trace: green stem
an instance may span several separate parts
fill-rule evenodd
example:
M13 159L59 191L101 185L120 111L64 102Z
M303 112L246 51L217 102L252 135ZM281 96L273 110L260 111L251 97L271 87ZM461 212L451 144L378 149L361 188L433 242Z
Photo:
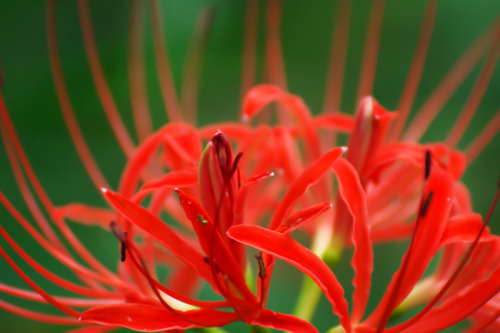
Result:
M304 276L302 287L294 314L298 317L307 321L311 321L314 314L321 294L321 290L313 280L307 276Z

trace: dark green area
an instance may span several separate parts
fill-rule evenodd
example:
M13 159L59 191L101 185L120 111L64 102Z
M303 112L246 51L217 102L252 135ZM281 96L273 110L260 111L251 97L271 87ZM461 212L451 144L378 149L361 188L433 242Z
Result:
M5 79L2 92L24 148L44 188L55 205L80 202L96 205L104 205L79 160L64 124L51 78L45 31L45 1L19 1L0 1L0 59ZM185 54L198 12L203 6L213 5L216 13L213 29L204 59L200 88L199 123L204 124L227 120L236 120L239 109L242 39L245 1L185 1L161 0L170 57L176 85L180 88ZM57 1L57 18L59 46L66 83L81 127L93 154L108 181L116 188L125 159L106 120L92 81L83 46L75 1ZM289 90L303 97L314 113L321 112L335 7L334 2L326 0L318 1L285 0L282 21L282 39ZM455 62L484 30L491 25L500 12L499 1L441 0L439 4L434 33L420 87L412 112L417 111ZM419 33L426 1L405 1L387 0L373 94L381 104L392 110L396 108L406 79ZM94 29L105 74L119 109L130 132L134 133L129 94L127 62L128 1L90 1ZM472 193L475 211L485 215L495 191L500 162L500 136L497 136L465 173L463 180ZM366 1L354 1L342 104L342 111L353 114L355 98L370 7ZM270 309L287 313L292 312L301 283L301 273L288 264L278 261L271 292ZM443 141L464 104L480 70L478 65L443 109L424 137L424 142ZM404 244L377 246L372 294L368 309L373 311L381 297L406 248ZM70 224L82 241L106 266L115 269L118 256L118 242L107 232L95 227L91 228ZM480 106L459 147L464 148L485 126L499 107L500 72L496 69ZM71 278L71 273L31 240L4 209L0 207L0 224L35 258L58 274ZM147 18L145 44L149 99L155 130L167 121L156 74L150 26ZM0 149L0 189L25 216L29 216L10 169L3 145ZM33 322L0 311L1 330L7 332L61 332L68 329ZM338 322L329 304L323 296L313 322L322 332ZM334 270L345 287L347 298L352 293L349 251ZM0 259L0 281L7 284L27 288L4 261ZM35 272L19 261L20 266L50 293L65 295L64 291L39 278ZM59 312L44 305L19 302L12 297L1 295L0 299L54 314ZM491 230L500 233L499 212L493 216ZM9 254L18 259L2 239L0 244ZM235 323L229 329L236 332L247 328ZM262 66L263 44L261 40L259 54Z

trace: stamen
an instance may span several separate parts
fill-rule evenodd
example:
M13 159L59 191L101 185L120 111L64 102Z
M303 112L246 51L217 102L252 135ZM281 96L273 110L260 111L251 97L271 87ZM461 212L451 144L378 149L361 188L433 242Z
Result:
M7 262L12 268L21 278L25 282L34 290L44 298L47 302L55 307L64 313L72 317L76 318L80 318L80 313L70 308L56 300L46 292L42 289L35 283L19 268L5 251L0 246L0 254Z
M84 45L90 67L91 73L102 105L108 120L123 151L128 158L132 157L135 146L125 125L124 124L105 78L102 67L100 63L96 45L87 0L78 0L78 9Z
M111 292L92 289L87 288L68 281L51 272L28 255L10 236L0 225L0 234L21 258L38 273L49 281L59 286L60 287L77 294L83 295L87 297L92 297L108 299L116 297L115 293ZM77 274L84 276L87 281L94 281L93 277L79 272Z
M181 92L181 103L185 118L186 121L194 125L196 124L196 111L198 99L198 95L199 79L204 52L209 38L214 16L214 10L213 6L208 8L203 8L198 17L198 21L189 46L184 66L183 77Z
M500 110L498 110L493 118L492 118L481 132L465 150L465 154L467 162L470 165L475 159L495 136L500 130Z
M331 49L328 74L323 107L323 112L340 111L344 74L345 68L345 61L347 52L352 0L340 0L336 8L335 24Z
M270 83L279 87L283 90L287 92L287 81L281 45L280 31L281 19L281 0L270 0L267 2L266 29L266 40L265 47L266 55L267 71ZM293 121L283 105L279 104L276 106L278 122L284 125L290 125Z
M157 69L157 70L166 111L170 122L182 121L182 116L180 112L177 97L170 67L167 48L164 42L164 31L161 20L161 10L159 9L158 0L149 0L154 49Z
M37 312L28 310L11 304L4 301L0 300L0 309L2 309L9 312L24 318L50 324L63 325L80 325L82 324L78 319L70 317L63 317L55 316L44 314Z
M55 17L55 1L48 1L46 10L47 22L47 40L52 74L56 92L61 110L67 127L80 159L97 189L102 188L111 188L107 182L94 159L84 138L75 115L64 80L57 45L57 39Z
M204 323L194 321L186 317L183 311L176 310L167 303L160 294L157 287L157 281L152 278L142 257L141 257L139 252L132 243L128 242L127 245L127 250L134 264L139 270L147 280L153 292L162 306L175 316L180 319L186 322L190 323L194 325L204 326ZM134 252L137 257L139 261L138 263L135 257Z
M375 76L377 57L381 32L383 15L384 12L385 0L374 0L372 7L368 32L366 39L365 48L362 65L357 96L355 103L357 103L364 97L371 95L374 80Z
M431 166L432 158L430 150L427 150L425 154L425 172L424 174L425 180L428 180L430 175L431 170Z
M241 104L243 101L244 97L254 84L255 82L256 62L257 54L256 50L257 46L258 20L259 16L259 0L247 0L247 4L245 21L244 42L243 49L241 89Z
M260 279L265 279L266 277L266 268L264 260L262 254L262 252L259 252L259 256L255 255L255 257L257 260L259 269L259 273L258 274Z
M147 96L146 87L144 52L144 41L143 37L144 33L144 1L140 0L132 0L130 6L128 60L129 81L131 104L134 122L139 142L144 141L152 132L152 126Z
M195 306L211 308L219 308L228 307L229 303L225 301L198 301L178 294L167 288L151 277L144 260L137 249L135 247L126 237L126 232L122 232L120 227L115 222L111 222L110 227L113 233L120 242L124 241L129 256L133 264L143 276L147 279L150 286L158 297L160 297L157 289L163 292L169 296L181 302ZM159 299L161 303L163 301Z
M404 126L412 106L418 87L422 74L431 39L434 24L436 15L438 0L428 0L422 25L422 29L419 38L415 53L404 89L399 102L398 111L399 113L391 133L390 141L394 141L398 139Z
M213 261L215 268L216 273L219 274L221 272L220 269L220 268L216 260L214 258ZM211 261L209 256L204 256L203 259L204 262L210 265L211 265Z
M483 35L479 37L469 49L460 58L450 70L445 77L419 110L414 118L409 125L403 136L402 141L418 141L422 136L442 108L451 96L475 67L476 65L490 47L493 33L492 29L488 29Z
M500 24L499 22L490 53L487 58L484 64L480 74L470 95L460 115L456 121L448 136L445 141L449 146L451 148L455 147L458 143L466 130L480 103L483 96L486 91L500 55Z
M232 165L232 169L230 174L230 178L232 178L237 169L238 170L239 170L238 165L240 161L242 156L243 156L243 152L239 152L236 156L234 160ZM238 173L238 179L239 177L239 171Z

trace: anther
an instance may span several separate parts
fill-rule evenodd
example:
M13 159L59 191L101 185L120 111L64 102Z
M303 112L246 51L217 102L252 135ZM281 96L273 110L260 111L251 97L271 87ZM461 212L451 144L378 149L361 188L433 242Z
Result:
M259 274L258 272L259 278L264 279L266 278L266 269L264 260L262 254L262 252L260 252L258 256L256 254L255 257L257 260L258 265L259 269Z
M110 228L112 232L119 241L121 242L125 241L124 233L120 227L116 222L112 221L110 224Z
M424 176L426 181L430 176L431 168L431 159L432 159L431 155L430 150L426 150L425 155L425 172Z
M424 217L428 208L430 203L433 196L433 192L431 191L428 195L425 200L422 204L420 208L419 215L420 217Z
M121 262L124 262L126 259L126 253L127 247L126 242L122 241L120 243L120 258ZM124 237L127 238L127 232L124 232Z
M197 214L197 218L198 222L204 226L208 223L208 220L204 219L204 216L200 214Z
M219 266L216 260L215 259L213 260L215 269L217 274L219 274L220 270ZM210 265L210 257L206 256L204 256L203 259L204 262Z
M230 178L232 178L232 177L236 171L238 167L239 162L243 154L243 152L239 152L236 156L233 162L232 166L231 175L230 173Z

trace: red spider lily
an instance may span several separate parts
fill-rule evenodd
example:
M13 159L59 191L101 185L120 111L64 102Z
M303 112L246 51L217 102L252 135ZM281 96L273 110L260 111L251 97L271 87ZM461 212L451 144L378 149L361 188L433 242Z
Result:
M199 190L203 205L193 196L177 189L181 204L196 234L204 256L180 237L174 231L155 216L137 203L111 191L105 191L105 197L130 222L147 233L192 268L226 299L226 302L207 302L208 307L195 302L188 302L194 305L199 305L201 309L182 312L174 309L164 301L158 292L157 296L164 308L154 309L165 319L167 315L176 323L171 324L162 319L154 328L183 328L201 326L211 327L222 326L238 319L250 324L265 326L296 332L315 332L315 328L310 324L292 316L274 313L264 308L266 302L273 265L273 258L266 256L257 258L259 262L259 284L258 297L253 294L246 285L244 274L246 264L242 245L224 236L230 227L241 224L244 213L245 200L250 186L272 175L268 173L252 177L240 184L238 167L239 155L233 161L231 148L224 134L219 132L209 142L200 162ZM281 226L282 232L287 233L329 208L329 204L311 208L296 214L288 219L285 218L302 193L322 176L340 156L344 149L336 148L315 161L291 186L273 217ZM135 329L150 329L143 324L151 305L143 305L137 302L137 312L129 305L118 304L98 306L82 313L82 321L93 323L124 326ZM115 231L133 262L146 277L154 290L158 289L175 298L172 292L166 289L147 272L146 264L137 258L139 253L129 238L120 231ZM218 312L210 307L228 307L234 308L235 313ZM187 302L184 297L180 301Z
M312 252L278 230L244 225L231 227L227 235L234 239L289 262L313 279L331 303L334 313L338 315L344 331L349 332L436 332L451 326L465 319L480 308L489 316L477 315L477 327L485 327L498 318L497 314L491 315L491 302L500 289L496 254L500 239L484 231L500 195L500 188L483 225L478 215L452 212L453 198L453 174L437 168L429 172L431 158L428 152L426 172L427 179L422 194L419 208L416 212L416 224L411 243L402 261L377 309L366 319L362 320L370 289L370 272L366 275L360 268L364 266L372 266L373 256L354 256L352 262L355 271L352 315L348 314L347 303L343 296L343 290L333 273L324 262ZM355 220L353 240L357 238L357 229L366 229L367 204L365 194L353 168L347 161L341 159L332 166L339 177L341 193ZM417 316L395 327L384 330L389 317L400 303L399 312L426 302L430 302ZM418 283L431 260L443 246L446 253L435 274ZM355 243L356 251L364 251L363 247L371 246L370 241L363 243ZM466 251L465 242L472 242L470 249ZM490 301L490 309L481 307ZM488 260L480 259L493 254ZM465 251L467 256L459 262ZM331 330L337 332L342 331L338 328ZM470 257L471 262L465 265Z
M452 149L468 124L487 85L498 56L499 35L488 32L465 56L413 121L400 142L399 137L412 104L430 38L437 1L429 1L423 32L408 82L401 99L398 116L384 109L371 97L362 98L356 117L330 111L339 109L348 20L340 13L325 103L325 113L314 117L301 98L287 92L279 38L280 1L268 1L266 55L270 85L253 86L255 25L259 6L250 0L244 65L242 118L247 121L259 116L259 126L231 123L212 125L197 129L182 120L195 123L196 81L210 13L204 19L195 35L181 100L178 104L165 49L156 1L151 1L153 35L160 82L170 123L153 133L147 107L138 28L131 24L130 63L133 114L140 143L136 148L121 119L99 62L86 1L80 0L79 7L84 42L95 84L108 119L128 160L116 192L105 189L104 196L114 209L102 209L80 204L55 207L43 191L23 151L2 99L0 103L2 134L20 190L42 232L35 230L1 194L0 200L15 218L43 247L74 272L84 286L64 280L30 258L1 227L0 233L19 255L47 279L80 296L72 298L51 296L33 282L2 249L0 253L36 293L1 284L1 290L19 297L52 304L69 317L49 316L0 302L2 308L33 320L70 325L104 324L84 326L83 331L106 331L121 327L147 331L223 326L234 321L297 332L315 332L315 328L303 319L265 309L276 256L287 259L311 277L327 295L345 330L374 331L392 314L427 302L431 305L419 321L404 324L406 329L441 328L471 315L479 330L496 314L495 260L483 257L498 247L496 237L484 233L472 256L476 263L465 266L458 277L453 278L453 269L466 250L460 242L474 242L481 226L479 217L471 213L467 189L458 181L465 169L500 128L498 115L469 147L464 155ZM446 145L408 143L407 139L417 140L458 84L489 49L489 55L475 89ZM406 238L413 235L414 239L380 306L369 318L362 321L370 291L373 253L372 243ZM74 117L58 58L55 34L54 1L47 2L49 46L54 79L64 117L81 158L96 187L110 188L92 157ZM122 262L117 273L111 272L87 251L65 223L68 219L85 224L109 225L121 243ZM344 246L355 246L352 263L356 272L352 314L348 312L342 288L332 271L313 253L326 254L331 246L337 256ZM375 1L358 97L371 94L384 1ZM266 251L256 258L259 267L257 293L253 293L245 280L246 256L244 242ZM287 234L300 227L316 239L314 253L301 246ZM193 298L202 279L224 300L207 302ZM82 266L44 217L31 192L30 185L57 229L86 264ZM334 147L333 132L351 133L347 159L338 159L344 149ZM444 255L435 275L418 282L430 260L442 247ZM278 126L267 126L262 115L269 103L277 102ZM155 268L158 263L173 269L170 283L159 282ZM432 157L433 171L421 194L426 152ZM158 217L165 210L179 225L171 228ZM268 230L253 226L272 214ZM340 188L334 192L329 172L334 169ZM474 298L463 310L453 307L459 300ZM461 317L440 322L441 318L459 310ZM350 1L341 1L341 13L350 12ZM242 153L233 158L230 142ZM272 181L262 181L274 171L279 175ZM137 11L139 1L132 1L132 12ZM210 140L206 150L202 153L202 141ZM82 314L72 308L87 308Z

